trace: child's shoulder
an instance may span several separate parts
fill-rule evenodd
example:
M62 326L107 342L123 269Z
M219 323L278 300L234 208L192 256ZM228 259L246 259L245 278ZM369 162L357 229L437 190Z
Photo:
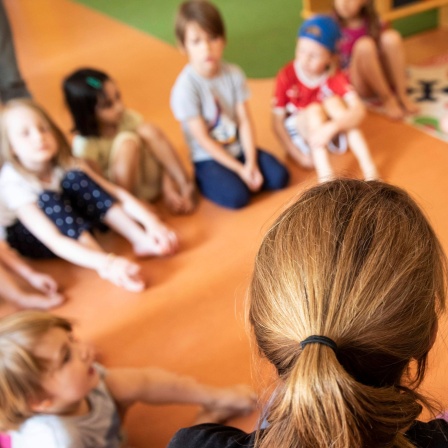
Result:
M18 430L8 432L11 438L12 447L17 448L46 447L44 448L67 448L75 446L80 446L79 434L74 423L69 419L64 419L56 415L51 415L39 414L28 419L22 424Z

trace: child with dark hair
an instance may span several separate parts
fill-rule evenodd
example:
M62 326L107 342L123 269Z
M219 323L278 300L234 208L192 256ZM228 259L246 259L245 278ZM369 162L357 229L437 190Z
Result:
M227 63L222 60L226 39L224 23L218 10L212 3L204 0L194 0L181 3L176 17L175 28L176 37L183 52L187 55L189 62L177 78L171 94L171 105L174 115L181 123L193 160L197 185L204 196L222 206L235 209L243 207L248 204L252 193L262 190L275 190L283 188L287 185L289 177L287 170L277 159L268 153L257 148L254 141L254 134L247 102L249 95L244 74L239 67Z
M72 116L76 133L73 142L73 154L89 161L94 168L108 179L142 199L152 201L162 195L167 208L174 213L190 213L195 209L194 187L174 149L162 131L153 124L145 122L140 114L124 106L117 84L104 72L90 68L78 69L64 79L63 86L65 99Z

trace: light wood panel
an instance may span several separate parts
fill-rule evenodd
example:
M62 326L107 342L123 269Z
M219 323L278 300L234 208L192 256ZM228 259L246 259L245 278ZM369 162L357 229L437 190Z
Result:
M407 5L399 7L393 7L393 0L376 0L376 6L377 10L383 20L387 21L391 21L404 18L416 14L433 9L439 9L439 24L444 27L447 25L446 16L448 9L448 0L423 0ZM331 11L333 0L303 0L303 4L302 17L307 18L316 13L323 13Z

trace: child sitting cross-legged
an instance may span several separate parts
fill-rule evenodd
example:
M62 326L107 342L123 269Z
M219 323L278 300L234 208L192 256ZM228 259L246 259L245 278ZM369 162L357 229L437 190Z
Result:
M94 363L93 352L89 346L80 342L73 336L71 323L66 319L37 311L23 311L0 320L0 375L3 379L0 383L0 430L9 432L13 448L70 448L74 447L117 448L122 447L121 418L127 409L136 402L152 404L195 404L203 407L198 416L198 423L209 422L221 422L236 416L251 412L255 405L255 395L245 386L219 388L203 385L190 378L154 368L120 368L106 369Z
M247 103L249 95L244 74L239 67L222 61L222 57L226 42L225 27L220 13L212 3L204 0L194 0L181 3L176 19L175 29L178 42L182 50L188 56L188 63L177 78L171 94L171 107L175 116L180 122L190 149L195 169L196 182L201 193L210 200L222 206L234 209L243 207L247 205L253 193L263 190L276 190L285 187L288 182L289 175L285 167L272 155L256 147L251 119Z
M329 16L317 15L303 23L299 30L296 48L295 60L286 65L277 75L274 99L273 126L276 135L290 157L302 167L316 169L319 181L330 180L334 175L329 159L327 148L333 153L344 153L349 146L357 159L366 180L378 179L378 174L362 132L357 128L365 115L365 109L359 97L349 83L345 74L336 70L336 62L334 56L340 36L340 30L334 19Z

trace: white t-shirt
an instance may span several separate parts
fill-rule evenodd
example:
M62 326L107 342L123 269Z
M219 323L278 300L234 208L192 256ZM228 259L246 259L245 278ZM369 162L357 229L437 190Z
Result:
M114 402L102 378L101 378L97 387L90 392L87 398L90 406L90 411L87 415L79 416L37 415L27 420L18 430L9 432L13 448L118 448L122 446L122 439L120 429L120 419ZM95 366L100 372L100 377L108 373L101 366Z
M45 183L34 181L18 171L12 164L6 162L3 166L0 172L0 202L2 202L7 212L4 214L0 211L3 217L2 224L6 227L13 224L17 218L17 210L21 207L33 203L37 203L39 196L43 190L57 191L61 191L61 181L65 174L64 168L56 167L53 170L50 181Z
M192 161L197 162L213 159L211 155L199 145L189 131L187 121L192 118L202 117L209 128L209 135L218 142L235 158L242 154L242 147L238 139L238 127L236 111L237 105L246 101L249 96L245 75L238 66L222 62L219 74L211 78L205 78L196 73L191 65L187 65L178 76L171 93L171 108L176 119L181 122L183 131L191 152Z

